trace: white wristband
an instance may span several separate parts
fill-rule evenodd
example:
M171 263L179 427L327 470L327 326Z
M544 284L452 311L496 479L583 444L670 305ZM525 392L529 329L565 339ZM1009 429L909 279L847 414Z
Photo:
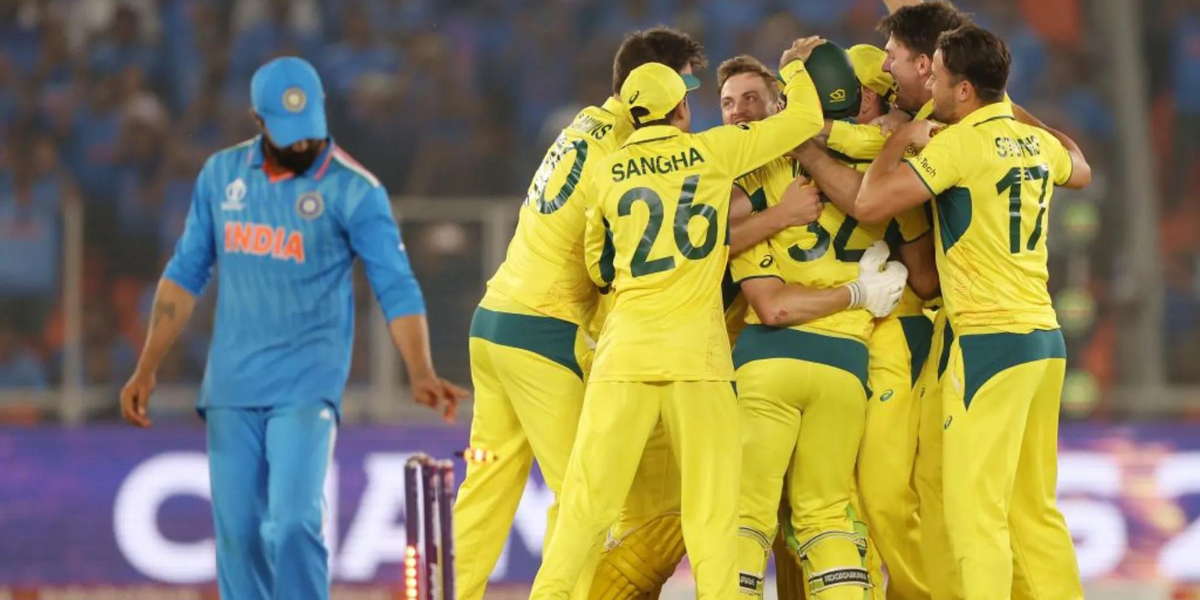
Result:
M856 280L844 286L849 290L850 296L850 300L848 308L852 309L856 308L860 308L865 300L865 286L861 281Z

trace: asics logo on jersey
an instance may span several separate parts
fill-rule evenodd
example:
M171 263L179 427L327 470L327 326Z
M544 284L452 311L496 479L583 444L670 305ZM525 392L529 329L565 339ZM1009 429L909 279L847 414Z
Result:
M230 221L225 223L225 252L258 256L268 256L275 260L292 261L302 265L305 261L304 234L299 231L289 231L282 227L234 221Z
M226 187L225 194L225 199L221 205L221 209L225 211L241 211L244 207L243 200L247 191L246 186L242 178L238 178L232 182Z
M880 402L887 402L892 398L894 394L893 390L889 389L883 393L880 397Z

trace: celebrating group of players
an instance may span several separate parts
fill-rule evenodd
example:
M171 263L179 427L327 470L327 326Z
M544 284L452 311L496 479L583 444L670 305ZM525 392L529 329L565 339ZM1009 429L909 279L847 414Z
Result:
M627 35L615 55L612 98L581 111L549 149L528 191L514 239L474 317L469 348L476 400L470 445L494 451L498 461L470 466L455 508L459 600L479 600L502 550L534 459L557 498L548 513L543 560L532 598L653 598L687 552L701 599L762 595L769 550L774 546L779 597L830 599L1082 599L1070 534L1055 504L1057 418L1066 354L1047 288L1047 210L1055 187L1087 186L1091 172L1077 145L1013 104L1004 93L1011 57L1003 41L942 0L899 7L880 23L887 50L865 45L845 49L817 37L799 39L782 54L777 74L747 55L730 58L716 70L724 126L692 134L688 96L706 62L702 46L682 32L660 27Z

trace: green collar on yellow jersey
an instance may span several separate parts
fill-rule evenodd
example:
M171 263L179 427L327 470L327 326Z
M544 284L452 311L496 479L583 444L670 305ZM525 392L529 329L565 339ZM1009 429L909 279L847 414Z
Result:
M671 125L651 125L635 130L629 137L623 145L622 148L638 144L672 138L680 134L680 130L676 127Z
M933 100L932 99L925 103L922 107L914 116L914 120L931 119L934 108ZM1003 105L1008 107L1008 117L1013 117L1011 107L1012 101L1006 92L1002 101L995 104Z
M961 124L974 126L989 121L1000 119L1014 119L1012 105L1005 102L1001 101L985 105L975 110L962 119Z

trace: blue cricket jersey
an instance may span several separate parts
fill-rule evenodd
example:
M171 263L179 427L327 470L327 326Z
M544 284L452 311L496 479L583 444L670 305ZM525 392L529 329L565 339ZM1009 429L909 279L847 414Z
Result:
M401 241L386 191L377 179L331 141L323 153L303 176L268 176L259 137L210 156L198 177L184 231L163 275L197 296L203 291L216 264L219 283L214 332L198 404L200 410L210 407L258 407L326 400L339 408L351 361L354 322L352 263L357 256L363 261L369 281L388 321L400 316L424 313L424 302Z

